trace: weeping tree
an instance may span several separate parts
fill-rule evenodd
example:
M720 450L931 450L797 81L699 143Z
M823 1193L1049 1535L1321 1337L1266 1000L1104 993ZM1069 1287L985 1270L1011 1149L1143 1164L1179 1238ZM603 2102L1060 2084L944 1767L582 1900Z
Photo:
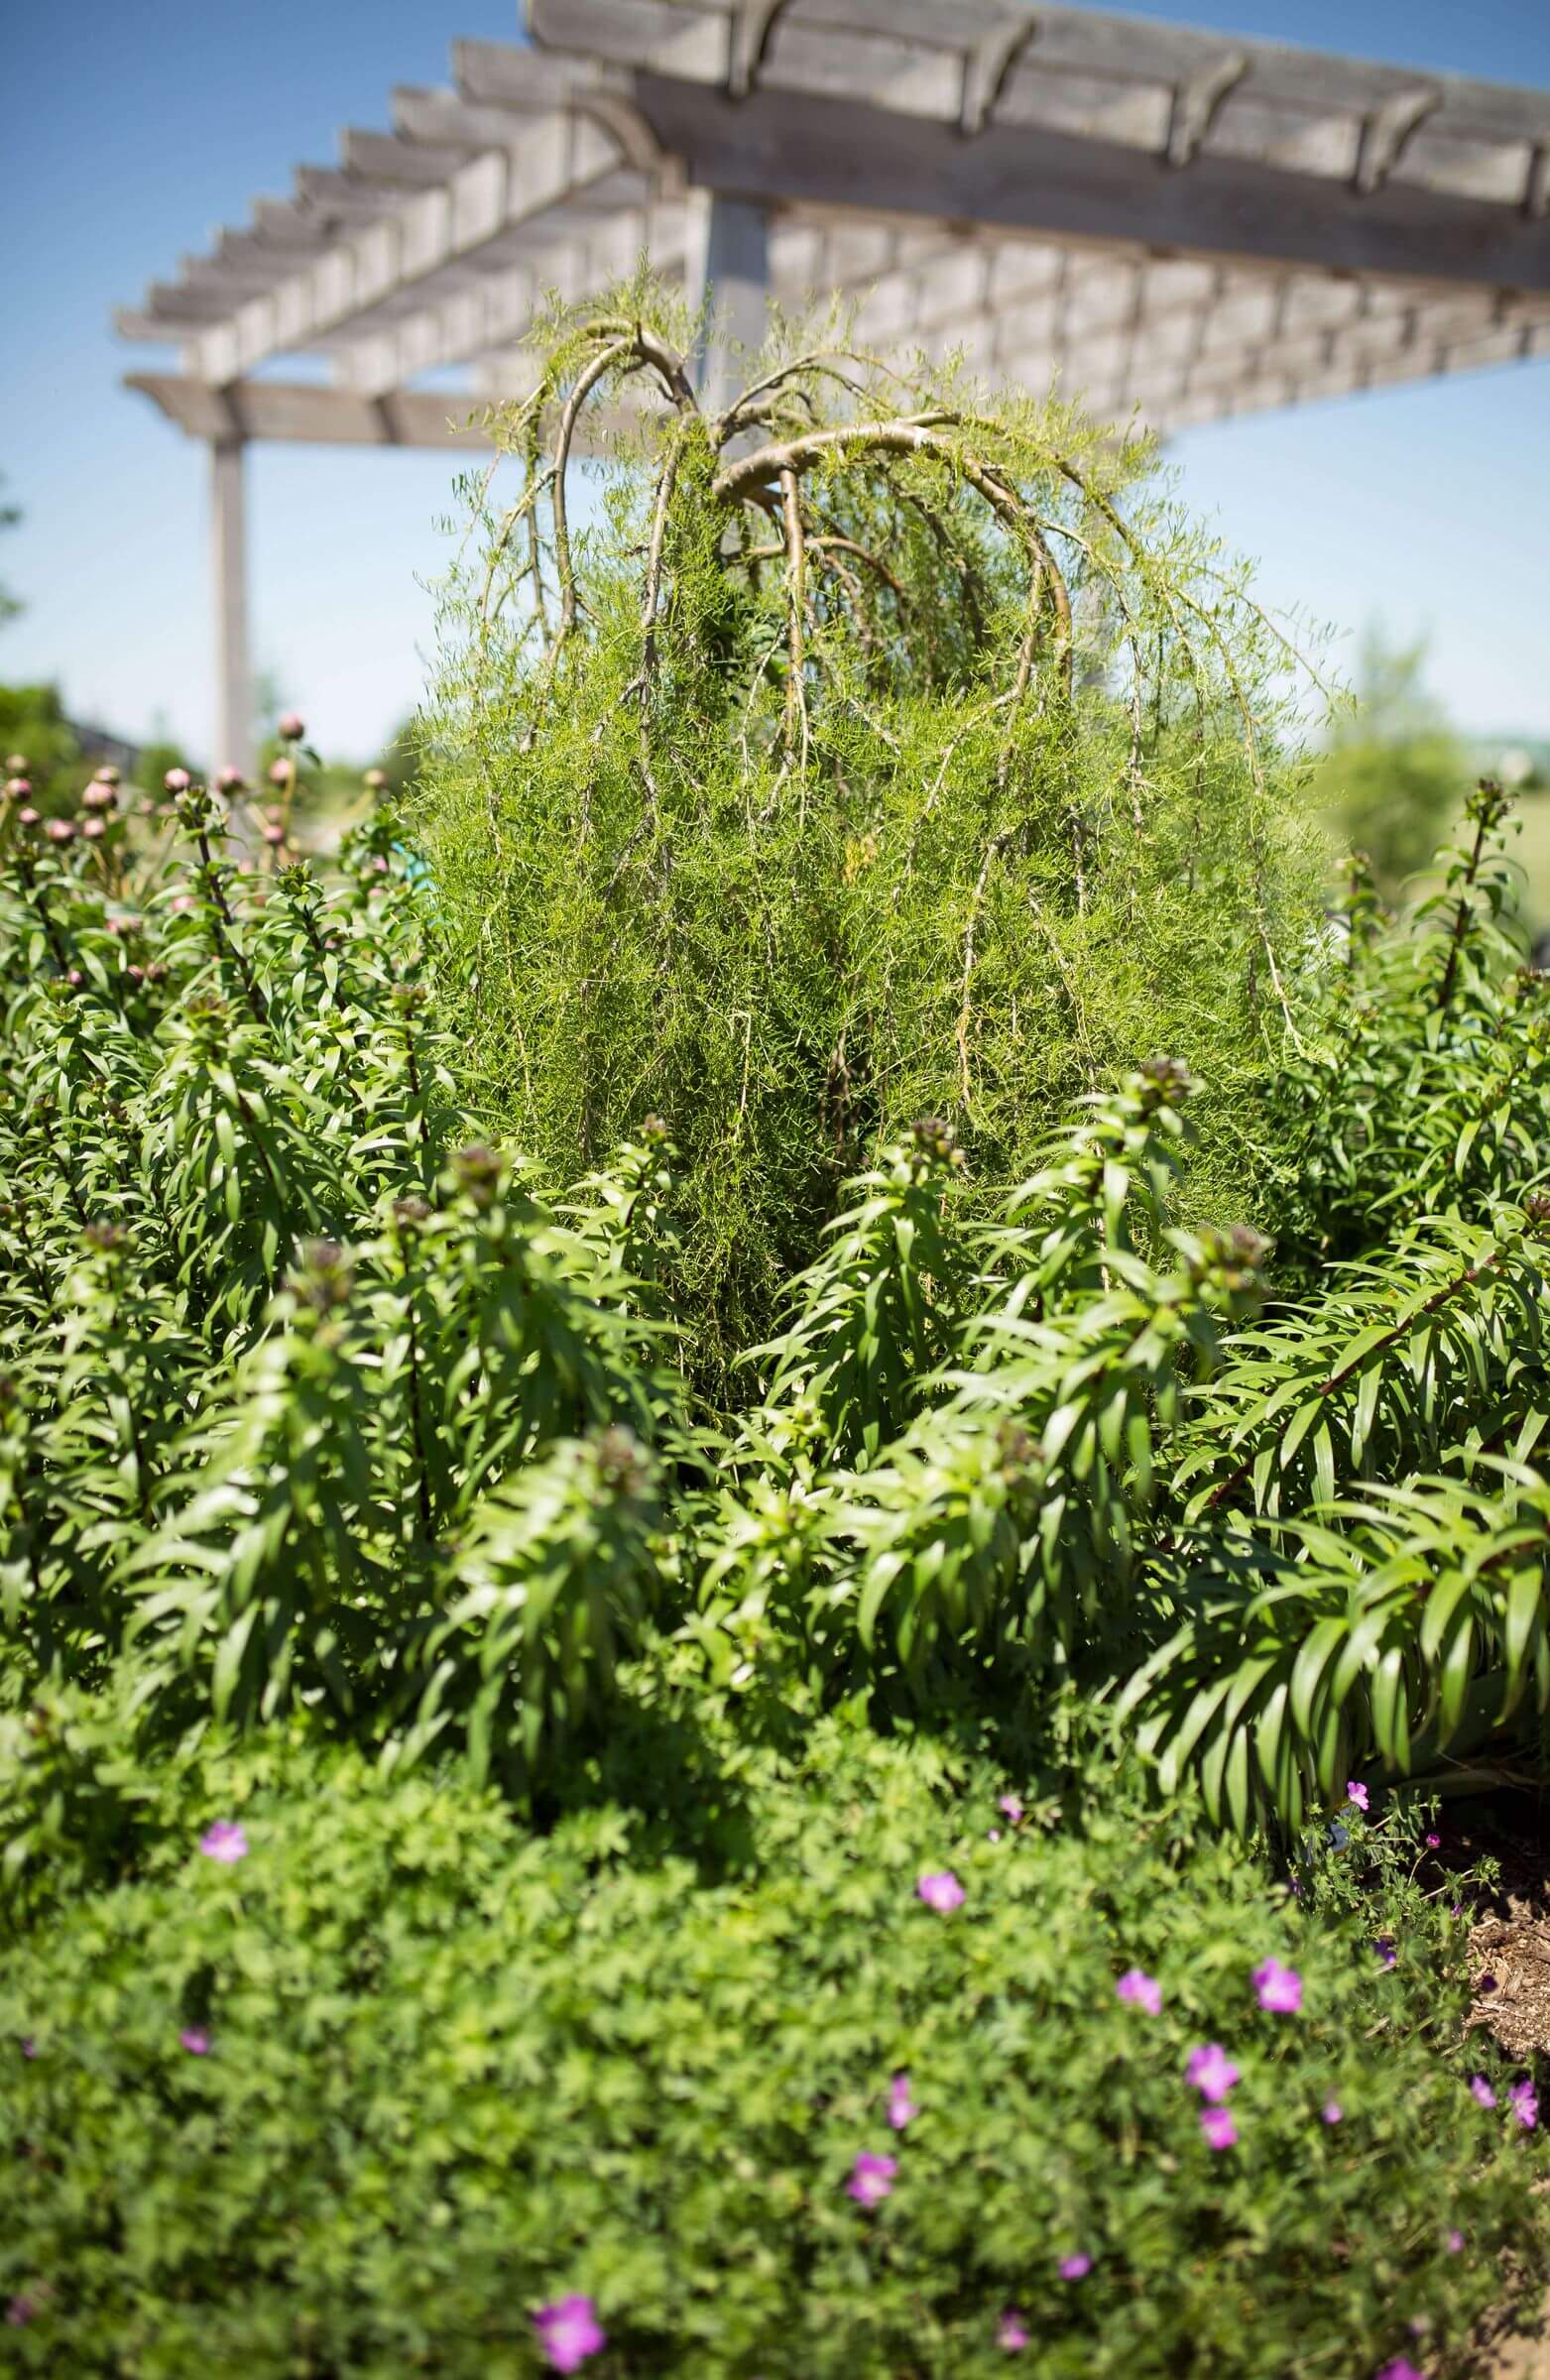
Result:
M767 1325L774 1289L811 1250L840 1184L884 1137L924 1112L950 1117L976 1177L1014 1179L1058 1106L1161 1046L1191 1061L1223 1121L1201 1197L1241 1209L1268 1163L1255 1134L1256 1091L1294 1036L1296 984L1315 945L1321 850L1303 798L1295 657L1235 563L1171 502L1150 443L1089 423L1071 407L977 389L954 369L894 368L850 346L837 318L817 332L778 322L724 412L701 408L690 365L698 326L641 282L592 311L547 322L533 396L495 417L498 467L473 492L473 531L450 585L419 805L443 921L442 955L470 1050L512 1136L558 1179L574 1178L655 1112L664 1118L686 1161L678 1295L713 1371Z

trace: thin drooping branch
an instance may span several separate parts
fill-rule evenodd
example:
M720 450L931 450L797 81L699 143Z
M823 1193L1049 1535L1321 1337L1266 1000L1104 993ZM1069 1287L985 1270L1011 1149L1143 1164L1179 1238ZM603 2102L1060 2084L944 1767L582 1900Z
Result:
M779 473L787 561L787 630L788 669L783 732L788 753L796 742L796 728L800 728L801 766L805 770L808 758L809 730L805 692L805 667L806 550L800 512L797 476L793 468L783 467Z

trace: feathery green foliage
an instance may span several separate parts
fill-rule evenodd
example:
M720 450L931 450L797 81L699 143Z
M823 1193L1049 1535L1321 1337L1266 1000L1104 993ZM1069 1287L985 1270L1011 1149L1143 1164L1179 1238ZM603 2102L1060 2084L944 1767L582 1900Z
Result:
M661 1113L684 1156L680 1312L702 1376L718 1387L739 1348L767 1331L785 1276L804 1263L844 1179L923 1114L948 1118L979 1179L1016 1179L1061 1108L1159 1046L1182 1046L1209 1081L1217 1127L1201 1196L1256 1176L1255 1094L1288 1045L1288 990L1315 928L1320 846L1303 801L1285 645L1251 597L1246 574L1170 504L1145 443L1120 444L1073 413L848 353L841 325L779 329L723 415L702 415L685 375L689 330L657 291L634 286L597 311L552 324L535 398L494 424L524 476L504 514L487 479L476 492L471 560L453 577L418 810L437 885L443 985L466 1011L473 1068L518 1142L559 1183ZM577 441L633 395L640 424L579 495Z

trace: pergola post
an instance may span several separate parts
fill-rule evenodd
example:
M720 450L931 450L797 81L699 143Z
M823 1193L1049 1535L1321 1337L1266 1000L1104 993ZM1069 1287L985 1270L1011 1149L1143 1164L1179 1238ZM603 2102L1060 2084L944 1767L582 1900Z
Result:
M691 191L686 260L686 288L690 303L712 315L725 340L745 349L758 349L766 337L770 275L770 214L763 202L711 191ZM695 367L696 389L705 409L719 412L735 395L736 365L725 345L702 340Z
M249 638L244 472L245 441L238 435L211 438L211 546L216 672L215 752L211 767L236 766L251 780L256 764L252 727L252 670Z

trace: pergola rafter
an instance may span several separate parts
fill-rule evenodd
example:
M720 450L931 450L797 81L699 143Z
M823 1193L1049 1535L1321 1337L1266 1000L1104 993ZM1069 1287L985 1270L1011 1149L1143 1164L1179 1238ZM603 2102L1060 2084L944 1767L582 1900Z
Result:
M964 354L976 373L1080 393L1098 413L1159 429L1550 351L1550 95L1023 0L527 0L530 45L456 42L449 87L394 91L391 129L345 131L337 168L299 168L290 199L268 199L118 322L125 335L176 347L180 369L133 376L173 419L212 446L219 524L223 754L247 758L240 456L254 437L364 443L449 443L474 402L525 392L524 330L550 294L576 299L629 272L642 252L757 341L767 294L794 306L838 293L854 301L860 338ZM324 358L327 383L276 377L294 354ZM468 398L434 395L416 383L457 366Z

